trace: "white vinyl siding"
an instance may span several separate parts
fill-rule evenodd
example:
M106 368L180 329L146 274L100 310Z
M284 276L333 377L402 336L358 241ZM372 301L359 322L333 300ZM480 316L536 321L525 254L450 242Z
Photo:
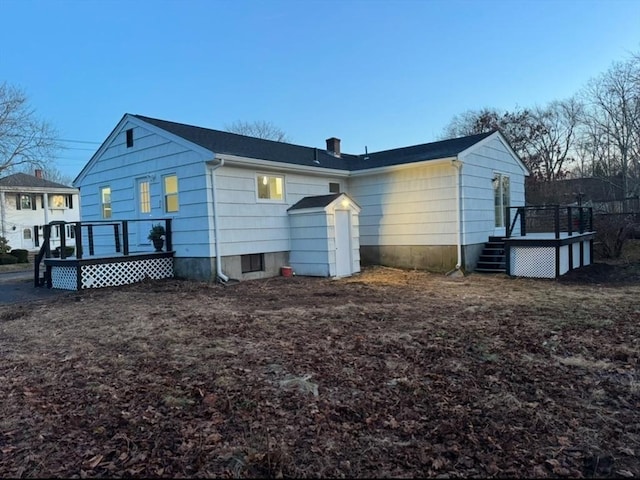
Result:
M140 200L137 194L137 179L149 179L149 212L144 214L154 218L173 218L172 238L177 256L202 257L212 257L212 227L208 227L211 214L210 182L204 162L211 159L211 155L191 148L181 142L131 122L125 122L115 133L80 179L78 184L81 188L82 214L84 223L101 219L99 187L108 183L111 189L112 220L120 220L136 218ZM176 175L179 188L179 212L165 213L165 202L164 177ZM113 227L100 227L95 231L96 253L113 253ZM133 129L134 146L126 148L126 131L129 127ZM130 245L137 244L134 236L135 226L130 224Z
M492 181L496 174L504 175L509 177L511 206L525 206L524 183L525 178L523 170L506 147L499 138L494 137L460 157L463 162L463 187L462 199L464 220L463 241L464 245L483 243L487 241L488 232L493 232L495 228L495 215L494 194Z
M224 166L215 171L218 198L217 202L221 252L223 256L286 251L290 251L290 229L287 209L301 199L308 196L329 194L329 179L325 176L302 175L288 173L284 175L228 166ZM282 202L273 202L258 200L256 192L256 182L259 175L264 175L283 178L284 197Z
M362 209L360 213L360 245L451 245L456 243L456 225L455 190L457 170L452 165L420 166L392 171L383 174L355 177L349 181L348 191Z

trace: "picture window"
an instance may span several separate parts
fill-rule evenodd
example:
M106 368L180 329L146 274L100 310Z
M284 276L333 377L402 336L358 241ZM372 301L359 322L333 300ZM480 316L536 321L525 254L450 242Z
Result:
M257 178L257 189L258 199L263 200L269 200L282 201L284 198L283 190L284 178L280 176L258 175Z

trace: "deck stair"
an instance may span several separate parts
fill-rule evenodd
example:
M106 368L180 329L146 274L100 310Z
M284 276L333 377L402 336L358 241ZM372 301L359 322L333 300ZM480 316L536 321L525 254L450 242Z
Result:
M506 273L505 244L503 237L490 236L488 242L486 242L475 269L476 272L489 273Z

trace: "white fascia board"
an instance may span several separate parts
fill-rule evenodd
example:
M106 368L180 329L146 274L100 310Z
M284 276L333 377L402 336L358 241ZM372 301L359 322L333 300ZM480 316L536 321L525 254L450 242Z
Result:
M230 154L216 154L215 158L223 159L226 166L251 167L257 167L265 169L290 172L305 173L313 175L324 176L348 177L351 173L346 170L324 168L302 165L266 160L243 157Z
M75 179L72 183L76 185L82 180L91 166L97 162L104 152L111 144L117 135L119 135L126 124L131 123L139 127L147 129L153 133L166 138L171 141L183 146L188 149L195 151L207 158L213 158L213 152L165 130L142 120L130 114L125 114L107 138L101 145Z
M438 159L434 159L415 162L396 165L365 169L358 170L350 173L352 177L386 173L418 167L423 166L431 166L449 164L458 159L458 157L454 156Z
M492 134L471 146L459 153L459 157L465 156L469 153L496 138L502 143L505 148L512 156L523 171L524 176L529 176L530 172L526 166L522 161L516 152L514 151L505 138L498 130Z

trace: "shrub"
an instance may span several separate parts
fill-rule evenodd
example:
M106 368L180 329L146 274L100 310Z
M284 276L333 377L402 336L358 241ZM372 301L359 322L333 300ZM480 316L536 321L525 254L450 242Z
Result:
M0 253L0 265L5 265L14 264L18 263L18 259L14 256L7 253Z
M3 254L8 253L11 249L11 248L8 244L8 240L4 237L0 236L0 254Z
M633 219L631 215L625 214L600 214L594 217L594 228L596 231L596 245L594 245L597 254L603 258L619 258L625 243L630 236L633 225Z
M28 250L24 249L12 249L10 253L9 254L14 256L18 259L18 263L28 263Z
M73 256L75 251L74 247L69 246L65 246L65 258L68 257ZM51 252L53 257L58 258L62 257L61 256L61 248L62 247L58 246Z

